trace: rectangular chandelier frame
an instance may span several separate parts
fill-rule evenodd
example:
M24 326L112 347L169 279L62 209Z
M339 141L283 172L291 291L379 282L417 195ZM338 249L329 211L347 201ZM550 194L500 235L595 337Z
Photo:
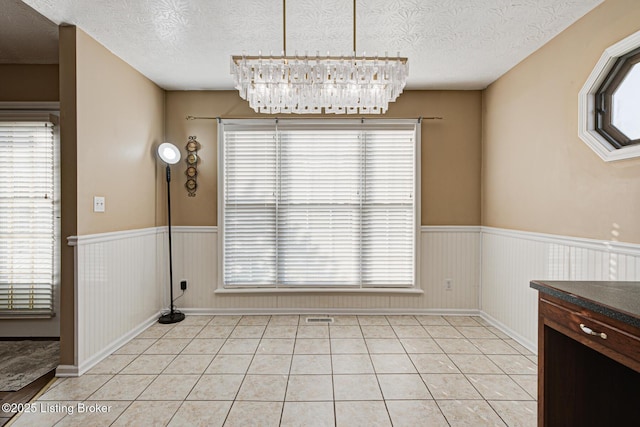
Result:
M408 73L408 59L403 57L351 56L284 56L236 56L231 57L231 73L234 78L235 86L241 97L249 102L251 108L257 112L270 114L287 113L311 114L315 113L344 114L380 114L386 112L389 102L393 102L403 91Z

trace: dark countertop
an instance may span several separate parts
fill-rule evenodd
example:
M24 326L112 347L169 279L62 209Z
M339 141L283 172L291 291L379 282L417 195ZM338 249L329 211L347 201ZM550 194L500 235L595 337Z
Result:
M530 281L530 287L547 294L631 325L640 328L640 282L602 281Z

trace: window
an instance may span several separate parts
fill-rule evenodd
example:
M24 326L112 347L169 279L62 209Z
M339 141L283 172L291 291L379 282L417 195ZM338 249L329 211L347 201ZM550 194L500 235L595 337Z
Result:
M238 121L221 123L221 204L222 280L225 287L412 287L415 282L417 191L417 126L415 121L295 121Z
M640 157L640 30L606 49L579 93L578 104L578 135L603 161L613 161Z
M640 47L618 58L600 87L596 95L596 130L617 149L627 146L640 143Z
M54 246L56 225L55 211L54 138L54 125L48 121L3 121L0 117L0 317L27 316L53 316L55 256Z

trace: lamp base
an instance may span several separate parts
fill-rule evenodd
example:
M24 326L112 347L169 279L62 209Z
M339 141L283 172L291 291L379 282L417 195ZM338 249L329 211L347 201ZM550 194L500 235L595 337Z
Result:
M169 324L176 323L180 322L185 319L185 317L184 313L176 311L172 313L170 312L163 315L158 319L158 322L162 324Z

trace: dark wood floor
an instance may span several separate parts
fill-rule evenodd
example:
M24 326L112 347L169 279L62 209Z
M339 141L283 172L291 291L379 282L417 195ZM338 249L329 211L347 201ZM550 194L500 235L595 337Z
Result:
M45 374L30 384L17 391L8 391L10 392L0 391L0 404L28 403L53 377L54 379L55 370L52 370L46 374ZM14 413L7 413L0 409L0 427L8 423L11 418L16 414Z

